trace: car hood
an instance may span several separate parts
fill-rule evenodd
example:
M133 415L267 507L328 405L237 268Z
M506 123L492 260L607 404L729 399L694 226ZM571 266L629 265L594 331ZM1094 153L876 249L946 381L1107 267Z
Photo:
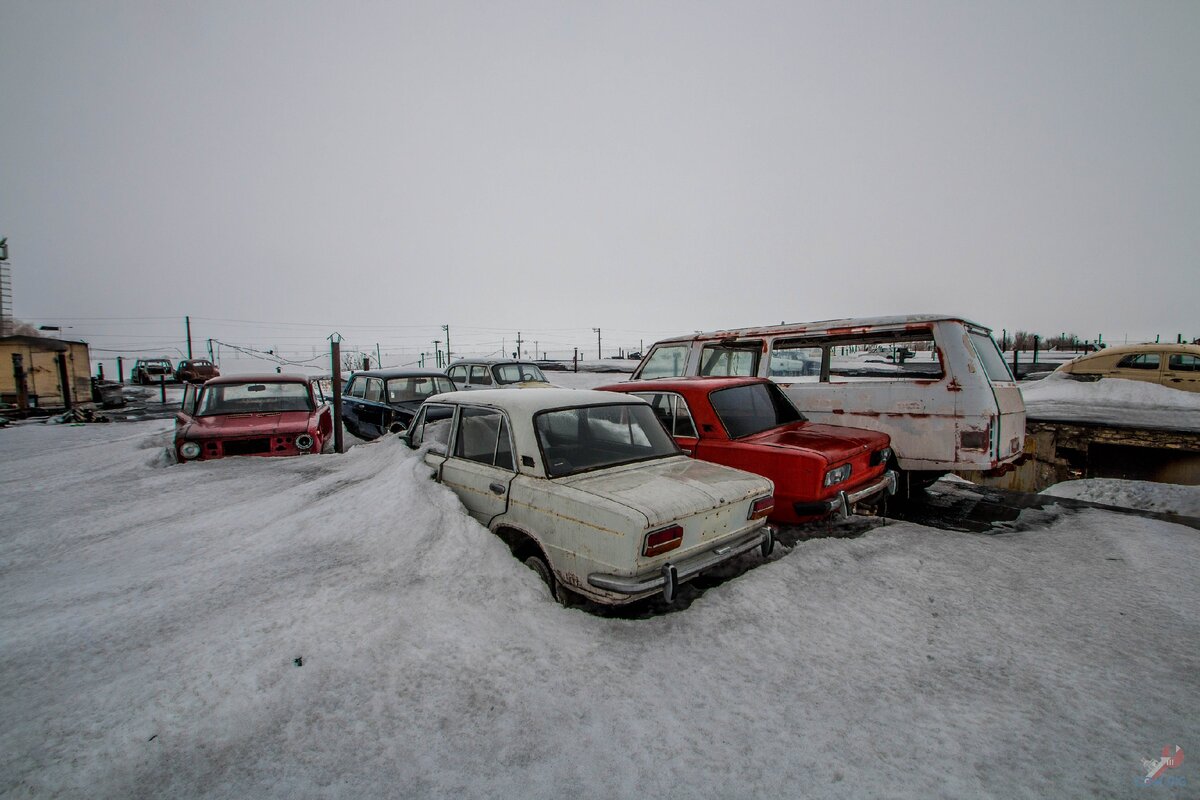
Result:
M832 464L849 459L865 451L876 450L886 446L889 442L887 435L874 431L860 428L802 422L797 422L737 440L746 443L775 447L804 450L825 458Z
M186 434L192 437L234 437L259 436L303 432L308 429L311 413L304 411L240 414L198 417L193 419L188 426Z
M762 477L728 467L679 456L648 462L643 462L560 479L555 482L621 504L644 514L651 527L667 524L673 521L709 511L715 508L766 494L771 491L770 482Z

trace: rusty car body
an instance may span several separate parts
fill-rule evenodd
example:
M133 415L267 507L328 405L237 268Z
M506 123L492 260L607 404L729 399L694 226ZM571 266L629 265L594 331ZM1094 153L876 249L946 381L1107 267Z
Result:
M918 490L949 470L1001 471L1022 457L1025 432L1025 410L1020 391L987 327L950 315L914 315L840 320L715 331L657 341L633 373L633 380L682 376L759 376L775 381L811 421L877 430L889 435L901 476L901 490L906 494Z
M627 382L596 388L600 390L628 393L646 400L683 451L695 458L753 472L769 478L775 485L775 508L769 520L784 524L797 524L831 516L847 517L859 502L875 503L894 493L898 484L895 471L888 468L892 457L888 435L877 431L809 422L777 385L765 378L713 378L693 377Z
M765 521L773 506L771 481L754 474L689 458L680 451L643 399L615 393L553 388L526 392L502 390L451 393L427 399L403 439L418 448L437 480L455 492L471 515L503 539L516 557L538 572L556 598L563 602L574 593L604 604L621 604L660 593L671 602L681 582L755 548L769 555L775 534Z
M179 462L211 460L231 456L295 456L332 451L333 444L332 407L324 398L317 384L304 375L265 374L216 377L201 385L186 384L181 408L175 417L174 452Z
M131 383L145 385L156 384L162 382L176 381L174 367L170 359L164 357L160 359L136 359L130 374Z
M213 362L207 359L187 359L179 362L174 374L177 381L185 383L203 383L212 378L220 376L220 371Z
M1147 382L1185 391L1200 392L1200 345L1186 344L1145 343L1141 344L1112 346L1077 358L1058 367L1056 371L1078 380L1098 380L1102 378L1115 378Z

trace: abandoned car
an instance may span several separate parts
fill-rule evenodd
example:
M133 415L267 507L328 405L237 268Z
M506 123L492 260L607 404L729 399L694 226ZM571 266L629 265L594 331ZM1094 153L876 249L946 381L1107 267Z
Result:
M210 361L206 359L190 359L180 361L174 373L176 381L187 383L202 383L212 378L220 375L219 369Z
M525 392L498 390L441 395L427 400L403 438L417 448L436 479L454 491L472 516L503 539L517 558L536 571L559 602L567 602L575 592L598 603L617 605L660 593L670 602L680 583L754 548L769 556L775 536L766 519L774 507L771 481L750 473L688 458L669 437L645 400L610 392L553 389Z
M547 387L551 385L537 365L526 361L510 360L465 360L454 363L445 372L459 389L470 390L510 388Z
M1102 378L1117 378L1154 383L1167 387L1187 391L1200 392L1200 345L1146 343L1146 344L1114 346L1079 357L1058 367L1056 371L1077 380L1092 381Z
M162 358L160 359L139 359L135 362L130 375L131 383L144 385L157 384L161 382L175 381L175 371L170 359Z
M182 406L175 419L174 450L179 462L215 459L230 456L292 456L333 451L332 406L325 401L318 385L303 375L267 374L216 377L201 385L185 385Z
M430 396L455 390L455 385L444 373L432 370L387 369L356 372L349 378L341 398L341 407L343 422L348 430L357 437L369 440L375 439L389 432L397 432L408 427L422 402Z
M684 452L696 458L758 473L772 480L775 486L775 506L770 521L793 525L829 516L846 517L859 502L875 503L896 490L896 473L888 468L892 456L887 435L874 430L810 423L773 382L762 378L700 378L696 377L628 382L597 388L601 390L627 393L645 399Z
M659 341L651 348L634 373L634 380L683 376L755 376L773 379L811 421L876 430L889 435L900 472L900 492L907 497L919 492L949 470L1004 470L1024 455L1025 411L1022 395L987 327L958 317L943 315L904 316L834 320L700 333Z

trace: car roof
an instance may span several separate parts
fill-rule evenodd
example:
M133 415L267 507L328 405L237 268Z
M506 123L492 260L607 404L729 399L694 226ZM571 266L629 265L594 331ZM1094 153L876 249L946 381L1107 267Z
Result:
M938 314L917 314L911 315L835 319L818 321L732 329L723 329L706 332L700 332L659 340L655 344L690 342L701 339L741 339L780 334L805 334L846 335L868 333L877 330L902 330L908 327L920 328L936 322L960 322L967 326L988 330L987 326L969 320L961 316Z
M240 384L255 383L302 383L307 384L311 381L307 376L298 374L262 373L254 373L250 374L224 375L213 378L205 382L205 386L212 385Z
M679 377L642 379L607 385L598 389L609 391L631 392L640 391L674 391L691 390L700 393L707 393L714 390L736 386L764 383L773 383L769 379L751 376L682 376Z
M525 364L537 366L536 360L527 359L460 359L449 365L447 368L456 366L475 365L483 365L492 366L510 364Z
M478 405L491 407L527 416L542 410L594 405L609 405L628 404L631 400L640 404L646 401L611 392L554 388L540 389L493 389L446 393L433 396L426 401L464 405Z
M398 368L383 368L385 369L361 370L352 372L349 377L362 376L375 377L385 379L407 377L435 377L446 378L445 373L438 370Z

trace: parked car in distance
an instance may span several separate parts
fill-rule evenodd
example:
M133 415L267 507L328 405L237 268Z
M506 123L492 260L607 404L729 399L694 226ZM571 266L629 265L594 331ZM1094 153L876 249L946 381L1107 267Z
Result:
M175 371L171 360L167 358L159 359L139 359L135 361L130 377L131 383L146 385L157 384L161 381L170 382L175 380Z
M383 369L356 372L348 379L341 398L342 419L347 429L358 438L371 440L390 432L398 432L408 427L422 402L430 396L455 390L455 385L443 372L431 370Z
M755 376L773 379L811 421L876 430L889 434L900 472L901 494L914 497L948 470L1003 470L1024 455L1025 411L1020 389L986 327L960 317L944 315L911 315L831 320L699 333L655 342L633 374L634 380L684 376Z
M770 521L794 525L832 515L846 517L858 502L876 502L897 490L897 473L888 468L892 458L888 435L870 430L809 422L776 384L764 378L703 378L697 377L625 382L597 388L601 390L631 394L646 400L683 451L699 459L754 472L771 479L775 486L775 506Z
M176 381L188 383L202 383L212 378L220 376L220 371L212 362L206 359L191 359L180 361L174 373Z
M613 393L552 388L528 393L500 390L448 393L427 400L403 438L413 447L421 447L424 462L434 469L434 478L454 491L472 516L503 539L517 558L538 572L555 598L565 602L573 592L600 603L618 605L659 593L673 601L678 586L701 572L755 548L769 556L775 533L765 522L773 507L772 482L757 475L685 457L643 399Z
M462 360L454 363L446 370L446 374L460 390L471 390L509 388L550 387L550 383L537 365L527 361L511 360Z
M186 384L182 406L175 419L174 449L179 461L207 460L237 455L266 456L291 456L333 451L332 407L325 399L316 383L304 375L265 374L216 377L202 384Z
M1155 383L1171 388L1200 393L1200 345L1147 343L1145 344L1112 346L1077 358L1058 367L1056 371L1078 380L1098 380L1102 378L1117 378Z

